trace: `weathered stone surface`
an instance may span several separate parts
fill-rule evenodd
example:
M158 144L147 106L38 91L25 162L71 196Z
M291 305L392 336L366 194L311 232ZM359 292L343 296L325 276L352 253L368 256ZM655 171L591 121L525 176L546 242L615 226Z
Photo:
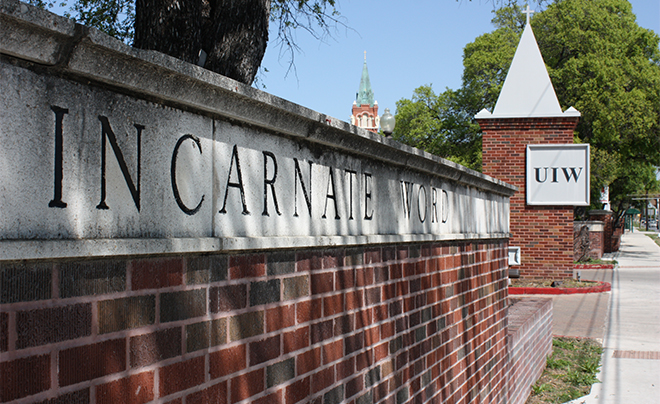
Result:
M0 71L6 91L0 93L0 140L3 150L0 202L4 213L0 218L0 259L15 259L283 248L502 237L508 234L508 198L515 189L497 180L238 83L214 73L155 52L134 49L99 32L13 0L1 0ZM285 261L268 268L278 274L290 270ZM197 271L188 282L195 283L207 274ZM22 32L28 33L31 46L27 46ZM24 61L40 62L39 70Z

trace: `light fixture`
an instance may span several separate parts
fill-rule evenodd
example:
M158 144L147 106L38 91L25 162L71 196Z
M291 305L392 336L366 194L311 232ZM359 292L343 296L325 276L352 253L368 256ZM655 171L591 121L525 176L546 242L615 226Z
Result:
M386 137L390 137L393 132L395 125L395 118L390 112L389 108L385 108L385 110L380 120L380 125L383 132L385 133Z

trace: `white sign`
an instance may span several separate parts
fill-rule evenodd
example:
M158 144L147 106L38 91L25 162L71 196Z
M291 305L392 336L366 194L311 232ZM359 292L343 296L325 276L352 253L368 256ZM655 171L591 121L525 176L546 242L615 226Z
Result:
M521 247L509 247L508 250L508 262L510 266L515 265L521 265Z
M600 201L600 203L604 203L605 204L609 203L609 186L605 186L601 188Z
M588 206L590 202L590 153L589 144L547 144L543 145L528 145L526 152L526 204L531 205L557 205Z

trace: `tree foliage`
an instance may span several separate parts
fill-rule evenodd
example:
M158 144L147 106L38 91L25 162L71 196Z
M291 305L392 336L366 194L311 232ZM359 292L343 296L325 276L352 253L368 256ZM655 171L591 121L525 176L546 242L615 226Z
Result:
M425 85L416 89L411 100L404 99L397 101L397 113L395 130L393 134L393 138L474 169L479 169L481 162L481 141L478 124L472 120L463 107L463 96L464 92L448 90L438 95L434 93L431 85Z
M608 184L614 205L625 206L628 194L639 193L653 184L655 168L660 166L660 55L658 34L637 25L630 3L625 0L557 0L548 4L545 10L534 15L531 23L560 103L564 108L574 106L582 115L575 135L576 141L591 143L592 175L592 201L597 205L600 187ZM480 36L464 48L464 70L461 90L447 90L436 97L441 100L454 99L459 105L444 103L433 118L441 122L426 125L432 132L423 134L410 132L405 123L414 120L415 110L410 105L418 102L416 90L412 100L402 100L397 104L405 108L397 111L397 127L394 134L409 143L417 145L417 139L428 138L425 143L432 145L452 140L451 134L437 129L455 126L444 123L450 105L461 112L458 118L473 122L472 117L483 108L493 110L523 30L526 18L518 4L498 8L493 19L494 31ZM468 148L428 149L457 161L475 155L472 142ZM462 121L460 127L475 130L470 135L462 134L461 138L480 138L479 128ZM399 121L405 122L400 128Z
M333 27L344 24L335 6L335 0L73 0L74 2L65 14L81 24L96 28L127 43L140 48L157 50L248 84L253 82L260 66L269 38L269 21L277 24L277 37L275 41L289 61L290 68L294 68L294 56L299 49L294 38L294 32L301 29L318 39L331 35ZM27 0L32 4L42 8L67 7L66 0L59 4L57 0Z

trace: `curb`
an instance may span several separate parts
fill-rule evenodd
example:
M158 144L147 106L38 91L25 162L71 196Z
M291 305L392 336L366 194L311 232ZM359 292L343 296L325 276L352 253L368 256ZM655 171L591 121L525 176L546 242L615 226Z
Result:
M509 295L534 294L544 294L548 295L569 294L601 293L611 291L611 284L607 282L602 282L598 281L596 286L589 287L573 288L549 287L509 287Z
M614 264L576 264L575 266L574 264L574 269L580 270L583 269L612 269L614 268Z

